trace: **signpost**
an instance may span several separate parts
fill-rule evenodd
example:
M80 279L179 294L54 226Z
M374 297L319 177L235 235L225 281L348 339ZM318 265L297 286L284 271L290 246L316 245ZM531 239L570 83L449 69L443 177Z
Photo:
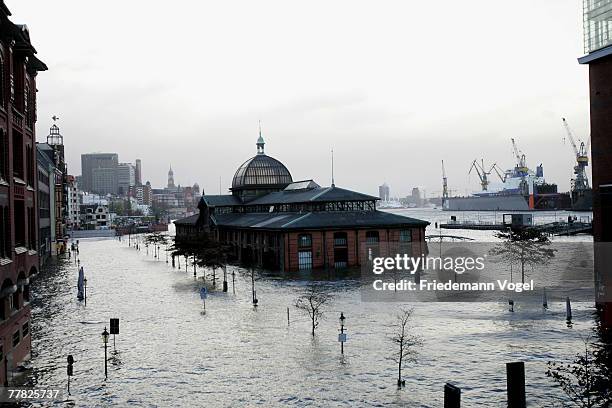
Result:
M70 378L73 374L73 367L74 359L72 355L68 355L67 358L67 363L68 363L67 367L68 383L67 387L68 395L72 395L70 393Z
M117 318L111 318L110 321L110 334L113 334L113 341L114 351L116 351L115 336L115 335L119 334L119 319Z
M206 308L206 305L207 291L206 287L202 287L200 290L200 297L203 301L203 305L205 311Z
M346 318L343 313L342 311L340 317L340 322L341 326L340 329L340 333L338 337L338 340L341 344L341 354L344 354L344 344L347 340L347 334L343 331L345 330L344 323Z

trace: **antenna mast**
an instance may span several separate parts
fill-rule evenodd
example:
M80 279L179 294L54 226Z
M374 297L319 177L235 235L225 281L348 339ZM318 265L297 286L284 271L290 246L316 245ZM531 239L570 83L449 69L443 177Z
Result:
M334 152L332 148L331 150L331 187L335 187L334 172Z

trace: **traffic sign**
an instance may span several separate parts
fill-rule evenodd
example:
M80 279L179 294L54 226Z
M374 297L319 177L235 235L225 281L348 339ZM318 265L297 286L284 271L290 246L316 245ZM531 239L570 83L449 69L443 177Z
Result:
M119 334L119 319L117 318L111 318L110 321L110 334Z
M207 291L206 287L202 287L200 290L200 298L204 300L205 299L207 298Z

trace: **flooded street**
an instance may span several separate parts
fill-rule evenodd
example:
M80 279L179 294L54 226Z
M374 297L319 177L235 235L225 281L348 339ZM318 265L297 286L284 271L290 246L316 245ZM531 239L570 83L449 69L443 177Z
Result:
M65 259L40 274L33 284L32 316L33 350L31 379L38 386L66 388L66 356L71 353L76 360L71 385L73 406L275 406L442 406L444 382L452 381L462 388L462 406L503 406L506 396L505 362L525 361L528 402L536 406L548 405L559 392L544 374L547 361L568 359L593 325L591 303L575 304L573 328L566 327L564 304L552 303L548 311L518 307L514 315L508 311L507 303L413 303L415 331L424 337L419 363L405 369L406 388L396 390L397 366L390 358L395 349L389 338L400 303L362 303L358 280L346 279L331 283L334 297L314 339L310 336L309 320L292 305L308 283L307 278L287 280L257 271L258 308L251 306L251 273L243 269L228 267L229 293L222 293L222 273L217 270L217 286L212 288L210 270L206 280L209 290L205 314L199 294L204 270L199 268L195 279L191 265L186 273L183 259L179 270L166 263L163 250L159 260L122 242L115 239L89 239L80 241L80 257L87 279L87 307L76 299L77 267L73 259ZM120 318L120 333L116 338L116 354L110 339L108 380L104 381L104 353L101 333L113 317ZM345 312L348 337L343 358L337 340L340 311ZM231 271L235 271L235 295L232 290ZM287 306L290 310L290 326L287 322Z

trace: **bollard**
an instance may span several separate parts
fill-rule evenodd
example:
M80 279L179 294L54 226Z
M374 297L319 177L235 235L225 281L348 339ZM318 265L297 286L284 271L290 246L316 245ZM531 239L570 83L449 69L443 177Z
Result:
M509 305L509 310L510 312L514 312L514 301L512 300L510 300L508 301Z
M459 408L460 406L461 393L461 389L449 383L446 383L444 387L444 408Z
M506 363L507 379L507 390L508 408L526 408L525 383L524 362L512 362L510 363Z
M290 314L289 307L287 307L287 323L289 327L290 324Z
M546 288L544 288L543 291L542 303L543 309L548 309L547 297L546 292Z
M572 319L572 314L571 305L569 297L566 297L566 319L567 321L571 321Z

